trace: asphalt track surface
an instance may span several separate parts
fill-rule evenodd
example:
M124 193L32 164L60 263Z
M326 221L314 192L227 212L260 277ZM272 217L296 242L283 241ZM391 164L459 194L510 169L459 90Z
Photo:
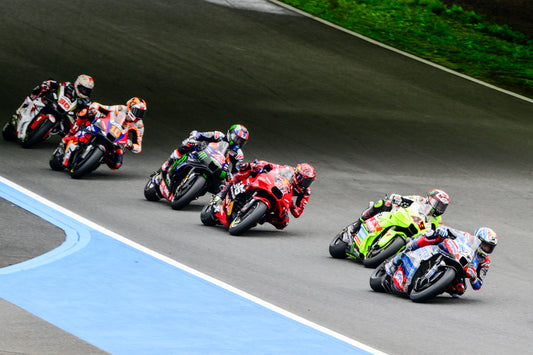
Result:
M143 96L149 104L143 153L126 155L124 165L117 173L102 167L85 180L75 180L48 168L48 158L57 143L55 138L35 149L25 150L11 143L0 140L0 175L142 245L330 329L390 354L437 353L528 353L533 326L530 251L533 245L530 235L532 196L533 103L435 68L294 13L254 11L200 1L107 1L35 1L5 1L0 20L0 117L8 118L31 88L46 77L72 81L80 73L92 74L96 82L93 100L108 104L122 103L132 96ZM500 238L485 285L480 292L469 291L461 298L440 297L427 304L416 304L401 298L372 292L368 285L369 270L349 260L341 261L330 258L326 247L338 230L355 219L368 202L389 193L422 194L434 186L446 190L453 198L444 220L454 227L472 232L482 224L497 230ZM242 237L232 237L223 229L202 227L198 214L207 197L176 213L168 204L145 202L141 191L148 177L191 130L223 130L237 122L247 125L251 133L245 152L248 161L256 158L291 164L308 160L319 172L309 205L300 219L293 219L284 232L265 225ZM100 350L4 301L0 301L2 325L0 352L43 353L96 353ZM45 253L61 243L61 231L5 201L1 201L2 266Z

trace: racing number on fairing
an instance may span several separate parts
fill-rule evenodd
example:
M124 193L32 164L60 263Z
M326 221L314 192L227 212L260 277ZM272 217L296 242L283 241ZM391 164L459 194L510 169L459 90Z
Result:
M111 125L111 127L109 129L109 133L110 133L116 138L120 137L120 136L122 133L119 127L115 126L116 125Z
M282 193L285 194L289 193L288 182L286 178L282 176L278 175L276 178L275 186L279 188Z
M61 97L58 102L58 103L65 111L69 111L71 107L71 104L63 97Z
M418 216L411 216L411 217L415 224L417 224L419 229L422 230L426 229L425 228L425 225L423 219Z

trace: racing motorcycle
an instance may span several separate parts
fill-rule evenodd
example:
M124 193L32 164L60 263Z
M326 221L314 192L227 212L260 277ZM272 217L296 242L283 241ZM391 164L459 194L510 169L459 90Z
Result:
M31 101L28 97L25 102L13 117L4 126L2 130L3 138L8 141L19 141L22 147L29 148L38 144L46 140L52 135L57 134L63 137L69 132L75 120L74 112L81 105L86 106L87 102L77 99L72 99L68 93L67 87L61 84L57 90L47 95L38 97Z
M362 222L360 228L354 236L349 236L349 242L343 240L343 236L347 233L347 226L334 237L330 243L329 248L330 255L335 258L352 258L363 263L364 266L373 268L377 266L386 259L404 249L407 242L419 235L426 232L432 226L425 223L425 216L423 212L424 206L418 203L413 203L407 207L394 207L392 211L380 213Z
M207 226L213 226L219 224L227 227L231 235L241 235L258 224L265 222L269 214L281 217L284 212L289 210L292 197L292 188L290 182L292 173L290 169L282 168L278 168L265 172L252 175L240 182L231 185L225 198L217 204L212 201L203 208L200 215L202 223Z
M60 171L66 167L72 178L78 179L97 169L99 165L111 159L116 154L117 150L127 144L129 128L130 123L125 121L126 117L124 113L111 111L104 117L95 118L90 124L82 128L75 136L77 140L69 140L65 148L61 143L53 153L49 162L50 166L53 170ZM84 137L83 142L78 138Z
M229 172L229 160L225 157L229 147L229 143L222 141L220 142L204 143L197 143L197 147L192 151L184 155L171 166L166 174L159 170L153 173L144 188L144 195L147 200L152 201L157 201L163 198L171 202L171 208L178 210L186 206L192 201L204 195L208 192L215 194L220 191L220 187L226 183Z
M460 235L454 239L446 239L441 243L420 248L416 250L401 254L401 260L398 268L392 277L385 272L385 265L387 260L374 270L370 278L370 287L377 292L387 292L409 298L415 302L423 302L433 298L446 291L452 286L460 282L465 283L466 274L465 269L475 257L476 242L475 237Z

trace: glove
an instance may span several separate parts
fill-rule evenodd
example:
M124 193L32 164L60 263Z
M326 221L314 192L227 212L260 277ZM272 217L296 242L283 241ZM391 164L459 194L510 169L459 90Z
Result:
M473 267L469 266L468 266L464 268L466 275L469 279L474 280L477 278L477 274L475 269Z
M189 139L190 140L196 141L199 137L199 135L198 131L194 130L190 132Z
M442 226L438 226L436 229L434 236L439 238L444 239L448 238L448 232L447 228Z
M197 146L198 145L198 141L193 138L189 138L186 145L189 148L193 148Z

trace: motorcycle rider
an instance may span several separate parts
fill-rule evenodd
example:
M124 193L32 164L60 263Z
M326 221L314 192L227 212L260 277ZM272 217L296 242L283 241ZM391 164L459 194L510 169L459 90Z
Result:
M236 173L236 165L244 160L244 154L242 150L248 139L249 133L246 127L240 124L233 124L228 130L226 135L219 131L213 131L201 132L194 130L190 132L189 137L182 141L181 145L171 153L170 157L163 163L160 169L163 174L167 174L169 170L177 160L178 160L185 154L195 149L200 142L219 142L224 141L229 143L229 148L227 155L232 166L232 173Z
M103 105L97 102L91 103L89 107L83 110L78 113L76 122L70 131L68 135L64 137L62 143L66 145L69 141L74 142L87 142L88 136L81 134L77 134L83 127L91 123L94 119L105 117L112 112L125 115L125 122L128 126L128 139L125 147L136 154L142 152L142 141L144 133L144 124L143 120L147 107L146 101L138 97L133 97L127 101L125 105ZM123 161L123 149L120 147L115 150L115 154L105 161L109 168L113 170L119 169ZM70 144L65 155L64 165L68 165L68 158L78 146L77 144Z
M425 223L431 224L433 230L442 223L442 215L449 204L450 199L447 193L440 189L433 189L428 192L426 197L415 195L404 196L394 193L376 202L370 202L370 206L362 212L361 217L347 227L343 237L343 241L352 244L354 235L358 232L362 222L382 212L387 212L396 207L401 208L409 207L414 203L418 203L424 206L423 213L426 217Z
M261 173L265 173L275 169L280 170L287 170L287 175L289 175L293 196L296 200L291 200L290 211L292 215L296 218L301 216L310 197L311 191L310 186L317 176L315 170L309 163L300 163L294 168L288 165L280 165L264 161L256 161L249 163L239 164L238 171L229 182L213 199L212 204L216 204L222 201L225 197L231 185L244 180L250 176L256 176ZM271 213L266 216L266 220L260 222L261 224L265 222L271 223L278 229L283 229L288 225L289 221L288 211L281 211L280 216Z
M491 262L489 255L493 252L497 244L498 240L496 233L492 229L485 227L481 227L476 230L473 236L467 232L458 230L443 226L439 226L436 230L430 230L414 239L408 244L403 252L409 252L430 245L438 244L448 238L454 239L461 235L473 243L472 248L475 248L476 257L464 269L473 289L478 291L482 286L483 280L487 273ZM400 265L401 257L401 252L385 265L385 272L392 277ZM447 292L456 297L465 293L465 286L462 280L456 284L451 286ZM476 243L476 239L480 242Z
M19 116L22 109L32 104L32 102L40 97L44 97L50 93L58 90L60 86L65 87L65 96L71 100L71 102L77 102L77 106L76 111L78 112L89 106L89 97L94 87L94 81L92 77L86 74L82 74L77 77L73 85L70 81L64 82L59 82L51 78L44 81L39 85L38 85L31 91L30 95L26 97L20 107L16 110L16 114L13 117L13 124L15 124Z

